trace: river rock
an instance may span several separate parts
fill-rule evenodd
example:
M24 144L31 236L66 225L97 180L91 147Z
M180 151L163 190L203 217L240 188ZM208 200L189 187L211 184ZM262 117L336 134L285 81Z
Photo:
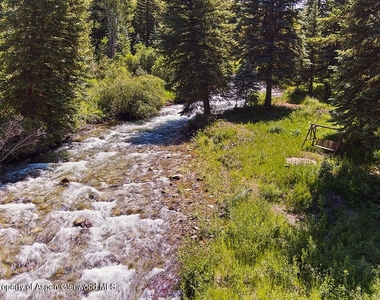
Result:
M65 177L66 178L64 178L60 181L60 185L66 186L69 185L70 181L69 179Z
M92 227L92 222L91 222L88 220L84 221L86 222L81 223L81 227L84 228L88 228Z
M82 223L86 222L86 219L84 218L80 218L76 219L73 223L73 226L82 226Z
M176 174L169 176L169 179L174 180L179 180L183 178L183 175L179 174Z
M76 219L73 223L74 228L75 227L88 228L92 227L92 222L86 219L81 217L81 218Z

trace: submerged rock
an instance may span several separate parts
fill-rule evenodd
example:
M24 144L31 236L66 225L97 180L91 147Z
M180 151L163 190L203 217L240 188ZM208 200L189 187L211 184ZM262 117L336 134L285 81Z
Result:
M87 220L81 224L81 227L84 228L88 228L92 227L92 223L88 220Z
M66 178L64 178L60 181L60 185L66 186L69 185L70 181L69 179L65 177Z
M76 227L88 228L92 227L92 223L88 220L84 218L80 218L76 219L73 223L73 226Z
M80 225L86 221L86 219L84 218L80 218L76 219L73 223L73 226L82 226Z

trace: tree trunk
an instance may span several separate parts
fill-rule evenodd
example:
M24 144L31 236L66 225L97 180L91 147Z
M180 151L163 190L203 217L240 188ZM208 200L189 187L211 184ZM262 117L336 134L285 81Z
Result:
M109 56L110 58L114 58L116 54L117 40L117 19L118 17L116 11L117 7L111 6L116 4L108 3L105 0L104 2L106 12L108 32L109 38Z
M309 80L308 95L311 97L313 97L313 89L314 79L312 75Z
M266 83L266 95L264 105L265 107L270 108L272 105L272 80L267 80Z
M330 98L331 94L331 90L330 86L328 82L324 82L324 94L323 98L325 102L326 101Z
M207 96L204 96L203 99L204 112L204 116L207 117L210 115L211 111L210 103L208 94Z

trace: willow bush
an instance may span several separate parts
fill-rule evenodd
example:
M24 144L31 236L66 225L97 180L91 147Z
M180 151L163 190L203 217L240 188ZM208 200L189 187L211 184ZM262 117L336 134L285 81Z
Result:
M94 99L102 113L104 118L115 118L127 120L143 119L157 114L167 99L167 93L164 87L164 81L157 77L151 75L133 76L124 68L121 67L111 70L96 82L91 91L91 98Z

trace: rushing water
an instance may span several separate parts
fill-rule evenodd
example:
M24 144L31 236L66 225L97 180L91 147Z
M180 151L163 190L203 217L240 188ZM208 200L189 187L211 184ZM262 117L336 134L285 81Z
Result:
M180 106L164 107L159 116L147 122L123 123L112 126L100 126L43 158L15 168L7 174L0 188L0 299L123 299L180 299L177 286L175 251L182 234L179 224L188 218L180 210L181 201L186 201L186 192L180 192L184 161L190 156L175 147L188 118L179 115ZM195 179L193 185L197 188Z

